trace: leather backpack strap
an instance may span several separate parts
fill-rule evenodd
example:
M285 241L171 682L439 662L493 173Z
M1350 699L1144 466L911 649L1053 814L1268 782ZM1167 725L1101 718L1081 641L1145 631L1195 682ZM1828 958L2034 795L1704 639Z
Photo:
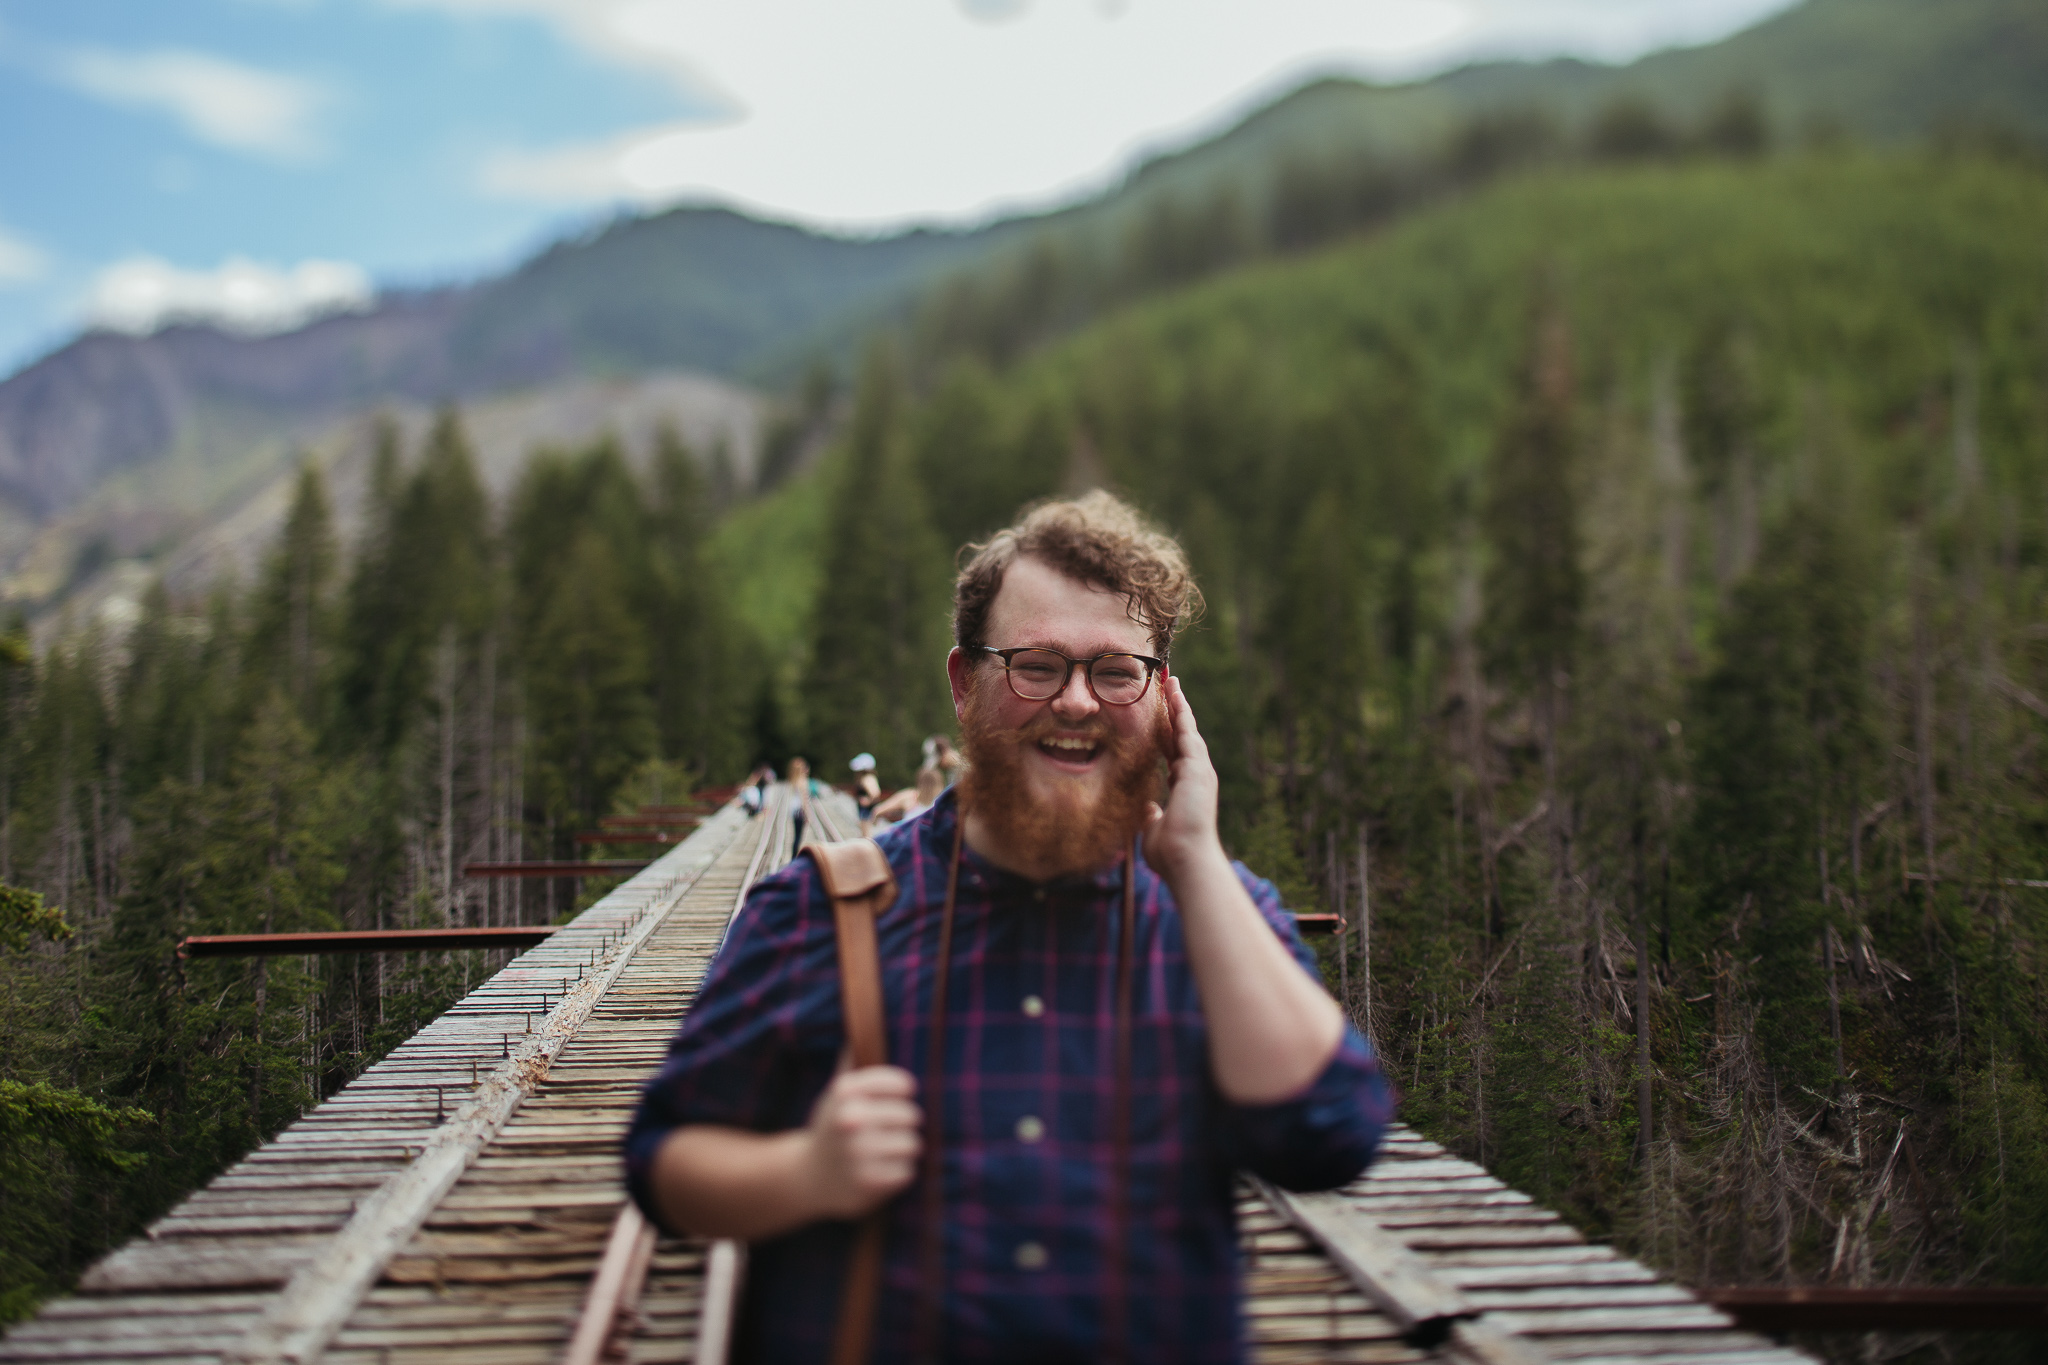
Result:
M887 1062L879 959L875 918L895 900L898 887L884 855L872 838L832 843L811 843L803 851L814 859L833 904L839 954L843 1017L852 1064L858 1068Z
M851 1064L855 1067L881 1065L887 1062L884 1010L875 920L897 897L897 883L884 855L872 838L828 844L812 843L802 850L813 858L833 903L840 967L844 1022ZM886 1210L877 1210L861 1220L848 1269L830 1360L833 1365L863 1365L869 1356L881 1283Z

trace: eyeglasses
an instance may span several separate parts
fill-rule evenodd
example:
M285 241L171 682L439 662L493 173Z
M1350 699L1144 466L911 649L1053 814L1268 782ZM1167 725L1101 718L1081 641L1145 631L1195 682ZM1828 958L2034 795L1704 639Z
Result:
M1126 706L1136 703L1147 693L1153 675L1165 666L1163 659L1122 652L1105 653L1079 660L1054 650L1034 647L1000 648L981 646L979 651L996 656L1005 670L1010 688L1021 700L1046 701L1064 692L1076 667L1081 667L1091 694L1105 705Z

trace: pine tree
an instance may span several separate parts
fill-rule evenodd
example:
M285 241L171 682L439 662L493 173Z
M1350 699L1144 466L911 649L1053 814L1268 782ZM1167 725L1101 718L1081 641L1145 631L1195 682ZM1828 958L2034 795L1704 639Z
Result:
M370 524L345 607L348 666L343 695L345 724L356 743L375 753L389 752L417 724L433 689L436 655L447 635L468 661L494 617L493 554L489 510L458 415L451 409L437 419L417 469L390 500L383 524Z
M1486 651L1495 676L1512 685L1533 705L1543 748L1543 787L1550 811L1552 876L1563 876L1561 843L1565 826L1558 790L1558 735L1585 590L1574 484L1575 388L1569 327L1558 303L1546 287L1539 298L1529 352L1523 365L1518 402L1495 447L1481 524L1490 550L1484 589Z
M653 460L649 565L641 592L660 751L717 780L739 777L750 754L746 740L747 686L760 667L731 613L729 588L703 546L713 514L711 494L692 454L669 429L658 434Z
M965 359L950 368L931 398L921 405L909 427L916 476L925 489L940 545L951 548L983 538L1012 520L1024 502L1051 492L1058 469L1039 463L1004 437L994 380L984 365Z
M1874 754L1872 703L1868 688L1869 610L1864 594L1870 571L1836 496L1799 504L1769 533L1756 571L1736 587L1719 633L1720 664L1698 682L1691 761L1697 800L1688 834L1690 877L1696 899L1690 950L1762 954L1754 984L1765 1060L1816 1088L1832 1081L1819 938L1830 915L1821 898L1833 844L1858 820Z
M534 781L547 811L564 823L586 822L607 811L616 786L655 750L657 733L649 686L646 644L629 607L629 585L611 544L595 528L584 528L561 554L561 573L534 626L525 651L531 663L526 683Z
M309 460L301 463L290 513L254 595L248 657L248 686L260 693L279 686L306 723L321 732L331 721L328 701L337 625L332 591L338 556L325 482L318 467Z
M857 751L874 752L883 782L905 782L914 771L921 736L946 722L944 679L947 603L942 567L946 560L927 521L923 491L912 473L902 435L902 391L892 355L880 349L869 356L837 477L839 489L822 558L824 575L815 613L805 691L813 710L814 767L823 775L837 774Z

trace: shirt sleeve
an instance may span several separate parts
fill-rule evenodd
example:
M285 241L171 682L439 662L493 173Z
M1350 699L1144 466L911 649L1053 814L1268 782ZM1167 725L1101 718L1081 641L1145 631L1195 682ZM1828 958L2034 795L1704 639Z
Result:
M1225 1105L1228 1153L1236 1165L1289 1190L1329 1189L1353 1180L1371 1161L1395 1110L1395 1094L1367 1040L1347 1020L1340 1045L1325 1068L1301 1095L1272 1105ZM1274 887L1238 863L1233 866L1259 910L1301 966L1321 983L1315 956L1299 934L1292 915L1285 910Z
M671 1046L667 1060L646 1089L625 1141L627 1190L651 1220L662 1226L647 1184L654 1153L672 1130L690 1124L716 1124L767 1133L800 1126L833 1072L842 1040L835 933L829 900L809 859L799 859L757 885L747 898Z

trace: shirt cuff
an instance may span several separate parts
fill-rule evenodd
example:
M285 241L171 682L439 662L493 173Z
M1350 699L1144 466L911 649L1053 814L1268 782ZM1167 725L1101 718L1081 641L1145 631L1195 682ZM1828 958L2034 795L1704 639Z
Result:
M1289 1190L1331 1189L1355 1178L1370 1162L1394 1113L1395 1095L1368 1043L1348 1024L1339 1048L1311 1086L1299 1096L1272 1105L1230 1105L1234 1164Z

